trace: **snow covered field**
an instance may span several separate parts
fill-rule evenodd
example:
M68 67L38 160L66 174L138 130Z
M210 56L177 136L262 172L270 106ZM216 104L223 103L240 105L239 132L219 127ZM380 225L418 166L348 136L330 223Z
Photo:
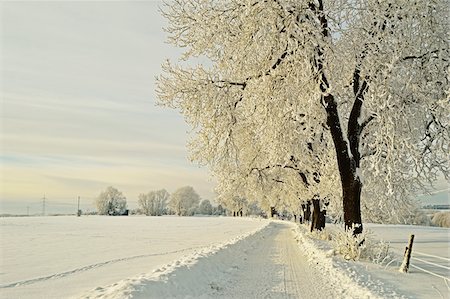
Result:
M414 234L415 236L412 253L410 269L407 275L393 272L383 278L395 284L400 292L407 294L414 298L450 298L450 229L448 228L407 225L391 225L369 224L365 227L373 232L376 238L389 242L392 251L396 260L391 264L396 266L391 270L396 270L403 256L410 234ZM373 274L383 277L383 273L378 271Z
M349 278L361 287L366 288L369 294L367 298L373 298L377 296L381 298L419 298L423 299L440 298L446 299L450 298L450 247L449 236L450 230L446 228L407 225L393 225L365 224L365 230L370 231L372 238L389 243L390 251L389 258L380 265L364 261L346 261L340 256L333 256L330 242L315 239L308 237L307 229L303 226L299 226L297 233L301 250L305 252L311 261L317 262L317 267L321 269L323 275L329 276L332 280L344 282ZM398 271L410 233L415 235L410 268L409 272L405 274ZM337 230L337 225L327 225L328 232Z
M265 226L268 222L263 220L242 218L212 217L112 217L90 216L78 217L34 217L0 218L1 228L1 257L0 298L65 298L82 294L94 288L111 284L123 279L150 272L172 261L212 246L218 246L240 236L249 234Z
M89 216L85 217L40 217L0 218L1 228L1 253L0 298L183 298L187 296L206 298L427 298L449 298L449 229L432 227L366 224L365 228L373 231L375 237L390 242L393 253L389 266L362 262L345 261L342 257L330 254L330 242L310 238L305 227L286 221L271 221L259 219L224 217L111 217ZM397 271L410 232L417 236L413 251L412 264L436 275L412 267L407 275ZM336 229L330 224L327 229Z

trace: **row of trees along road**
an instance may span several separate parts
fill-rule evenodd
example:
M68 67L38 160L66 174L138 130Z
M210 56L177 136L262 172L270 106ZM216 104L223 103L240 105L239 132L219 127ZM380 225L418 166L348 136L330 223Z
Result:
M139 212L149 216L158 216L173 213L180 216L188 216L198 214L210 215L216 212L225 213L221 208L215 210L208 199L200 202L200 197L194 189L190 186L186 186L178 189L171 195L164 189L149 192L145 194L140 194L138 198ZM115 188L110 186L98 196L95 202L99 215L123 215L127 214L127 206L126 197L120 191Z
M392 217L407 210L415 193L427 187L440 176L449 177L449 87L448 2L443 0L386 0L329 0L252 0L232 1L174 0L165 5L162 12L168 21L169 42L185 50L182 64L165 63L157 87L159 104L180 110L197 134L190 144L192 159L210 167L218 182L218 191L223 201L241 198L257 201L262 207L283 206L295 213L305 201L316 196L329 202L329 214L344 220L346 228L353 228L355 234L362 232L362 217ZM198 57L208 62L196 65L190 59Z

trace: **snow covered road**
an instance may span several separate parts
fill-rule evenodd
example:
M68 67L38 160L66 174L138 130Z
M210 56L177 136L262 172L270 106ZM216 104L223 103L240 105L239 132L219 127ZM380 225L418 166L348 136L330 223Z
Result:
M282 280L283 284L281 290L284 295L279 297L288 298L336 298L337 294L329 286L324 276L319 273L308 263L307 258L302 252L295 241L295 237L292 230L292 226L278 223L276 225L280 227L272 244L274 252L276 252L274 262L282 266ZM260 258L264 258L262 255Z
M308 264L307 258L301 252L296 242L292 223L272 222L264 229L240 241L214 253L199 257L193 257L194 261L186 260L177 262L159 270L161 274L156 273L122 281L112 285L94 290L84 295L85 298L183 298L187 297L202 298L339 298L335 291L329 287L324 277Z

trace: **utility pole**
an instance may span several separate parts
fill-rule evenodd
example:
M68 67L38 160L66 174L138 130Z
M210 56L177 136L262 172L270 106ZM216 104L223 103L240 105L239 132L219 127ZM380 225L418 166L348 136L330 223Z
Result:
M77 216L80 217L81 216L80 205L80 196L78 196L78 201Z
M45 193L44 196L42 199L43 200L42 204L43 204L42 208L43 210L42 215L45 216L45 209L46 201L45 203L46 200Z

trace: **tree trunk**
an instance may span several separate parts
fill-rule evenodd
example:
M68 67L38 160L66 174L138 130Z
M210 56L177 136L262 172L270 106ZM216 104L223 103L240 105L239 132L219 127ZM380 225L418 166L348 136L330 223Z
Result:
M275 215L279 215L278 214L276 210L275 207L271 207L271 217L272 219Z
M314 230L321 230L325 228L325 220L326 210L321 210L320 207L320 199L314 199L312 200L313 204L313 209L311 225L310 229L311 233Z
M321 211L320 211L318 227L318 230L321 230L325 228L325 222L326 224L325 218L326 220L325 214L326 216L326 211L325 209Z
M361 233L363 228L361 218L360 198L362 185L356 171L359 166L359 159L352 154L358 152L359 136L351 136L353 141L352 144L347 143L350 142L344 138L339 118L336 101L332 95L329 94L324 97L324 102L327 103L326 109L327 113L327 124L329 127L335 147L336 154L341 181L343 195L342 195L344 214L344 221L346 229L353 229L353 234L355 235Z
M327 113L327 124L330 130L335 149L343 193L344 221L347 229L354 229L353 233L356 235L362 232L362 226L360 204L361 189L362 185L356 171L359 166L359 143L362 127L359 123L364 94L368 87L366 83L360 83L359 68L355 69L353 81L355 100L348 121L347 139L345 137L340 120L336 99L330 92L330 86L325 73L324 61L325 57L323 48L319 46L316 49L316 54L314 58L313 69L318 75L319 81L319 86L322 93L321 102ZM329 32L327 16L324 12L323 1L319 0L317 5L311 3L310 7L316 14L322 28L322 34L325 41L331 37Z
M311 217L311 210L310 205L311 207L311 201L308 201L304 204L302 204L303 217L303 221L302 222L310 221Z
M320 213L320 200L318 199L314 199L312 200L313 208L312 219L311 224L310 231L316 230L318 229Z
M352 178L347 184L342 184L343 192L343 201L344 217L345 227L348 229L353 229L353 234L355 235L361 233L363 229L362 224L360 203L361 189L361 183L359 179Z
M304 215L300 215L299 218L301 225L304 221L306 208L306 205L305 204L301 204L301 207L302 213Z

